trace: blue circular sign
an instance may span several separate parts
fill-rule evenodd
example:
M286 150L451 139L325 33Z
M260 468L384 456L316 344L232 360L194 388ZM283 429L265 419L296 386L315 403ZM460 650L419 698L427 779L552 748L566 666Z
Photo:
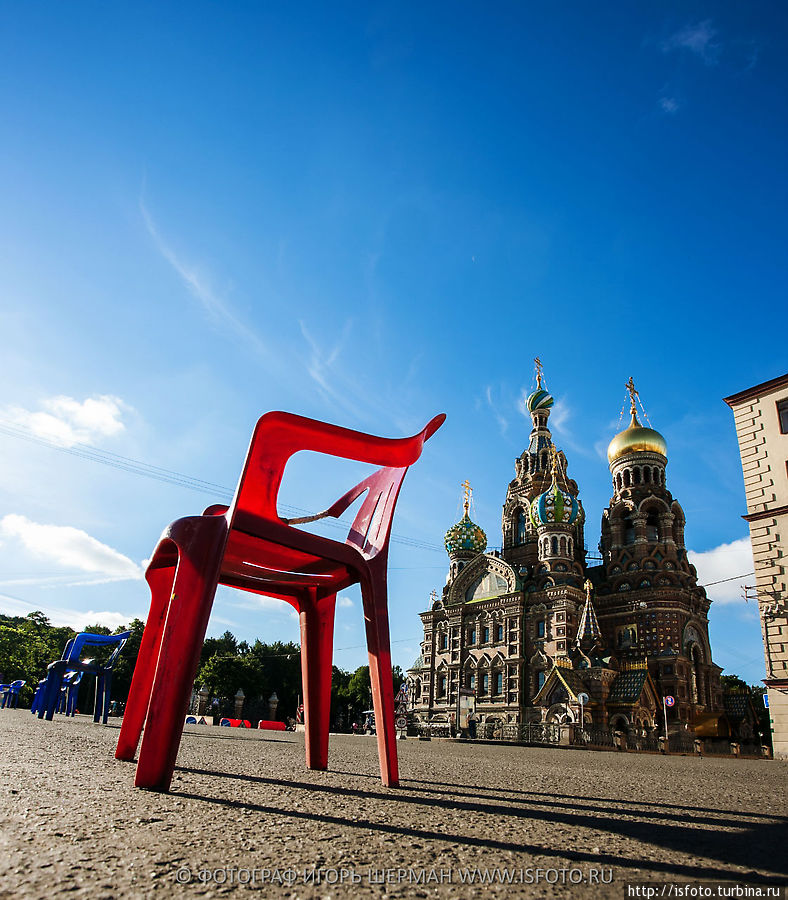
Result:
M675 702L675 698L669 695L664 698L665 704L666 706L670 707L674 706Z

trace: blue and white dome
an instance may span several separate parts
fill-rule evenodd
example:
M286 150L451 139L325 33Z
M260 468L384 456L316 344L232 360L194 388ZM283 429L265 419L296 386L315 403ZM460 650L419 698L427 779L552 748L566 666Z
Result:
M536 527L554 524L572 525L577 521L579 510L579 505L576 497L559 487L554 477L548 489L534 499L531 504L530 510L531 520Z

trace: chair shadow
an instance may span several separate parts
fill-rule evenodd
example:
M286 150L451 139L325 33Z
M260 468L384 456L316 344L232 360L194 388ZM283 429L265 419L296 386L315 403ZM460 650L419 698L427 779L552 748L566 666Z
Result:
M631 869L647 868L667 875L740 881L744 879L765 884L783 884L782 877L759 874L754 869L759 868L788 874L788 870L774 867L786 839L778 830L786 827L786 818L773 817L767 822L746 822L734 811L714 811L734 818L688 817L679 811L627 810L594 807L591 798L580 798L588 804L579 808L571 796L543 800L523 799L519 807L501 805L502 798L488 798L492 803L483 803L478 800L454 801L451 808L466 812L599 830L658 846L685 855L698 855L719 861L720 866L696 861L691 864L646 858L626 858L603 852L597 853L518 842L514 843L499 840L364 820L349 821L340 816L313 814L300 809L289 810L243 801L235 801L178 791L179 795L193 800L243 808L267 814L332 823L356 829L367 829L420 840L434 840L517 853L530 853L592 864ZM207 776L355 798L446 809L445 799L411 795L406 781L399 789L372 791L192 768L177 767L178 771ZM719 826L737 828L736 832L720 832ZM642 821L634 821L621 816L641 816ZM616 807L618 800L600 800ZM534 808L534 805L553 807L547 810ZM747 867L744 874L736 866Z

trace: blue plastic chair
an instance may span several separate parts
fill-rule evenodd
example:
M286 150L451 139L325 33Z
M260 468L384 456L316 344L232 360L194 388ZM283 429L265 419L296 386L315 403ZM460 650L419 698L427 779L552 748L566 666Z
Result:
M51 720L63 696L65 713L72 715L76 704L77 684L72 683L76 675L93 674L96 678L96 697L93 720L107 724L110 703L112 671L122 649L130 635L130 631L114 635L98 635L87 633L81 633L67 643L63 657L49 665L47 675L36 710L38 717ZM93 660L81 660L80 656L87 647L102 647L117 645L105 663L100 663ZM73 677L66 683L65 697L63 691L64 681L69 673L74 673Z
M8 684L0 685L0 708L18 708L19 695L21 688L27 683L23 680L17 680Z

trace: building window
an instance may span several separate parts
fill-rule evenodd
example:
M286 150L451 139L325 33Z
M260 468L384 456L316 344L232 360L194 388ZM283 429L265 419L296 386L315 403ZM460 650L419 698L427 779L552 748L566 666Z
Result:
M468 632L468 644L476 644L476 628L471 628Z
M487 694L489 687L489 675L485 673L481 676L480 691L481 694Z
M545 682L546 676L545 672L542 670L537 673L537 691L541 689Z
M497 624L495 631L496 637L496 641L500 642L503 641L504 632L503 625Z
M444 697L446 693L446 676L441 676L438 678L437 689L437 697Z
M779 420L780 430L782 434L788 434L788 398L780 400L776 403Z
M446 633L442 633L440 637L440 650L446 650L448 645L448 639Z
M537 622L537 638L545 638L545 621L541 620Z
M527 528L526 521L526 517L523 511L519 510L517 517L516 530L517 536L516 540L517 544L524 544L526 540Z
M663 668L663 674L666 675L672 675L673 673L673 666L671 665L665 665Z
M475 690L476 682L476 678L475 674L470 674L468 680L468 688L471 690Z
M493 693L496 695L500 695L503 691L503 676L502 672L495 672L493 678Z
M482 643L488 643L490 639L490 630L488 626L484 626L482 629Z

